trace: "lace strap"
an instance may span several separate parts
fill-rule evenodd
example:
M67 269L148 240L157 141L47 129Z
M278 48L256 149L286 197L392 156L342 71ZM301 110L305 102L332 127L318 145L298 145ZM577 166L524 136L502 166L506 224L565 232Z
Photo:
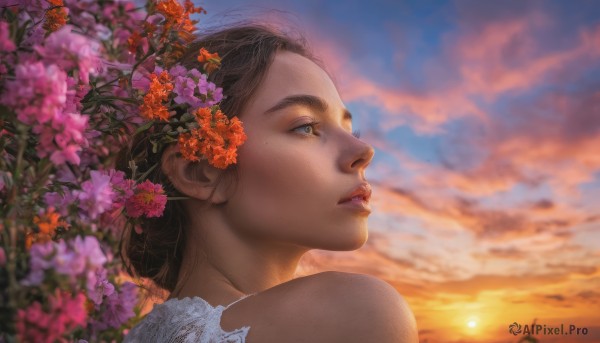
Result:
M235 301L224 307L224 309L226 309L233 305L234 304L248 297L257 294L255 293L250 293L252 294L248 294L243 296Z

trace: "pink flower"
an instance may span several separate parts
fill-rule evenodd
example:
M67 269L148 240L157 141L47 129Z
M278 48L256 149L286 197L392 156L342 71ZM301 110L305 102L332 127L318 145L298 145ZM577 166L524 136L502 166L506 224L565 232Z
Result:
M10 52L15 51L16 47L14 43L10 38L10 34L9 27L8 23L4 21L0 21L0 52Z
M49 35L45 40L43 46L35 46L34 48L44 59L48 63L56 64L66 71L74 71L79 74L79 80L85 84L89 84L89 74L96 74L101 62L98 56L99 52L99 43L82 35L72 32L72 25L66 25L57 31Z
M142 183L138 184L134 190L135 194L126 200L125 207L128 215L135 218L145 215L148 217L160 217L162 214L166 205L167 197L164 193L164 191L161 184L154 184L149 180L147 180Z
M66 292L56 289L54 294L48 296L49 308L49 312L44 311L40 302L36 301L25 309L18 309L17 314L16 323L17 335L20 341L27 342L33 342L52 343L59 339L64 335L80 327L86 326L88 316L85 307L86 298L81 292L73 296Z
M67 88L66 79L67 77L65 72L55 65L44 66L41 62L26 62L16 66L15 71L15 80L8 80L4 89L5 91L3 95L0 99L0 103L5 105L14 109L18 116L18 120L28 125L32 125L38 123L42 124L47 122L61 112L65 105Z
M57 112L49 125L35 125L32 132L39 134L39 143L36 147L39 157L43 158L50 155L50 159L56 166L69 162L76 165L80 164L80 158L77 153L84 147L88 147L88 142L84 135L85 130L87 129L89 116L83 116L77 113L67 113Z
M90 180L83 182L81 186L82 190L75 193L79 200L79 207L93 220L97 219L99 215L106 211L111 209L113 205L113 200L116 195L110 181L111 177L99 171L93 170L90 173Z

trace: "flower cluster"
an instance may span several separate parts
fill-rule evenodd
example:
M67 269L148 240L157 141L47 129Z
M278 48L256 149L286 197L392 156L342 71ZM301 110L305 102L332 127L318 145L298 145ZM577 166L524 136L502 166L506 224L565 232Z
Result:
M207 13L189 0L148 0L145 7L136 6L135 1L15 0L0 4L0 219L0 341L71 342L119 342L129 328L141 319L139 289L124 272L118 252L118 242L124 229L144 217L149 218L162 216L169 197L161 185L146 179L153 167L140 171L136 155L128 162L132 170L131 179L122 171L115 170L116 155L138 135L147 134L147 143L156 154L167 144L176 144L184 158L190 161L205 160L214 167L224 169L236 162L237 149L246 139L241 120L234 116L226 116L218 105L224 97L222 88L209 81L209 76L221 67L221 57L201 47L197 52L197 68L187 68L177 63L195 37L196 21L190 16Z

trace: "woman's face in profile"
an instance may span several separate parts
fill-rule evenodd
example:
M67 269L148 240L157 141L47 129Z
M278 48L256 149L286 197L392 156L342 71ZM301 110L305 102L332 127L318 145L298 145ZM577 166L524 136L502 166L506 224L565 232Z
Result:
M261 239L319 249L332 250L353 250L359 248L366 242L368 235L367 227L368 211L360 211L337 203L365 181L365 169L372 159L374 152L373 148L352 135L352 121L345 113L345 107L332 81L324 70L315 63L299 54L284 51L277 53L263 81L250 101L239 115L248 138L238 151L239 183L236 191L228 201L227 218L235 228ZM326 108L322 108L294 103L288 106L281 105L282 100L292 96L311 97L322 101ZM307 125L314 121L319 124Z

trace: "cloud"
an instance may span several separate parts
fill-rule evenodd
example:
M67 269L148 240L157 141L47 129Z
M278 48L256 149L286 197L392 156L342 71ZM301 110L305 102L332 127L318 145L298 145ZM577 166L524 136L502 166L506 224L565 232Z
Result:
M523 289L532 289L550 284L556 284L568 280L568 274L553 274L531 275L513 275L507 276L503 275L479 274L465 280L449 281L436 284L431 287L439 292L470 295L474 295L483 291L498 290Z

